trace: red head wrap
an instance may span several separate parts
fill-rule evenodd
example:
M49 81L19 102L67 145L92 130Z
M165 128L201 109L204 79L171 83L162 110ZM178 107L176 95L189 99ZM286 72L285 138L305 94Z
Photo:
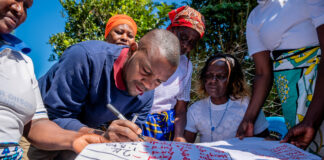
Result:
M171 21L171 23L168 27L167 30L169 30L173 27L178 26L182 26L189 27L195 30L200 34L201 38L202 38L204 34L205 26L203 21L203 17L200 12L199 12L192 8L188 6L183 6L181 7L176 9L168 13Z

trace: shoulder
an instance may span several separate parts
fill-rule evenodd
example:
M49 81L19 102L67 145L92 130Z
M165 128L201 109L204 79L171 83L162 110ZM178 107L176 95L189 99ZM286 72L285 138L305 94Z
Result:
M78 48L81 50L85 51L86 54L91 57L96 57L111 56L118 57L122 49L128 47L126 46L120 46L103 41L95 40L91 40L87 41L81 42L70 47L73 48Z
M185 77L187 82L188 81L191 79L192 73L192 62L188 59L186 55L181 55L180 58L180 63L178 69L181 71L179 72L185 76L184 79Z
M146 104L146 103L150 103L153 102L154 94L154 90L150 90L152 91L147 91L145 92L141 95L139 95L137 96L139 100Z
M189 112L194 112L198 110L202 109L202 107L207 106L209 101L209 98L204 98L204 99L197 101L190 106L188 110L188 112L191 111Z
M260 9L260 5L259 5L255 7L250 13L247 20L247 24L253 24L255 20L256 16L258 13Z
M184 66L184 67L192 70L192 62L188 59L186 55L181 55L180 58L180 64L178 65Z
M86 41L75 44L66 49L63 54L60 60L61 61L71 61L74 63L81 63L98 66L99 65L103 65L107 59L109 63L113 63L116 58L120 55L121 50L128 46L120 46L108 43L103 41L93 40L88 40L90 41Z
M243 109L246 110L248 106L250 98L248 97L244 97L244 98L233 100L231 98L230 102L231 100L230 104L231 102L231 107L238 107Z

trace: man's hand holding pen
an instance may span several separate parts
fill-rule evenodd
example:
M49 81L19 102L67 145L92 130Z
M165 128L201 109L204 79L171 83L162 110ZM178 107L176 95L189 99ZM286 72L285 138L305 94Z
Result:
M119 119L114 121L113 121L108 128L108 129L104 135L106 138L112 141L120 142L139 141L143 141L145 140L142 135L142 130L134 123L136 120L137 116L135 113L135 116L132 121L128 121L113 105L109 104L106 105L107 109L108 109Z
M118 120L114 120L110 125L104 135L104 137L108 139L113 142L120 142L139 141L144 141L139 136L142 132L142 130L134 123L128 120L124 120L120 119Z

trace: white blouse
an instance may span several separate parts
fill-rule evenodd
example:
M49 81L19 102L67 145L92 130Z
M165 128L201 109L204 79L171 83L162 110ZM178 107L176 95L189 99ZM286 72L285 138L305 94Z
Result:
M0 52L0 143L5 142L18 142L21 137L23 132L24 126L33 119L48 118L46 110L43 103L36 78L34 72L33 64L31 59L27 56L17 51L7 48Z
M246 30L246 34L249 54L252 55L258 52L267 50L271 51L285 49L296 49L308 46L319 45L316 29L319 25L324 24L324 0L258 0L259 5L250 13L247 23Z
M178 67L174 74L165 82L163 83L154 90L154 98L152 107L150 113L156 113L166 111L174 108L178 100L186 101L190 101L191 75L192 77L192 64L190 60L185 56L187 55L181 55L180 58L180 62Z
M203 99L196 102L189 107L187 114L187 124L185 130L189 131L193 133L200 133L200 142L209 142L229 139L235 137L238 127L242 120L247 109L249 103L249 99L247 98L235 100L230 100L226 103L221 105L215 105L210 102L210 97ZM254 133L255 135L259 134L268 128L268 124L264 115L263 111L261 110L257 119L254 125ZM212 132L212 126L216 128Z

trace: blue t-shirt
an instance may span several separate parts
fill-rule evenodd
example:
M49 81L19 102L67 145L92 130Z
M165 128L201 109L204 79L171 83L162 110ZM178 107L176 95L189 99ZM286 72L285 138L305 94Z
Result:
M107 104L111 104L117 108L126 118L130 119L136 112L139 116L136 123L141 126L145 121L147 115L152 105L153 92L149 91L137 96L130 96L127 91L120 90L116 87L113 73L113 64L120 54L121 50L128 46L119 46L102 41L91 40L79 43L72 46L67 49L59 60L44 76L39 79L39 84L43 100L48 112L49 118L65 129L78 131L82 127L87 126L95 129L104 123L118 118L110 111L106 107Z

